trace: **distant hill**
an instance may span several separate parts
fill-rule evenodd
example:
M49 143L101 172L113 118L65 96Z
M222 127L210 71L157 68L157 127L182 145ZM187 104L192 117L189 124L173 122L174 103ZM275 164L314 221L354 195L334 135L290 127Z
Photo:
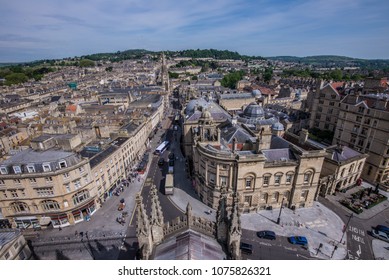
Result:
M347 57L343 56L325 55L321 55L319 56L296 57L294 56L283 56L267 57L267 59L272 60L278 60L287 62L291 62L303 64L312 65L318 67L359 67L363 69L380 69L389 68L389 59L363 59Z

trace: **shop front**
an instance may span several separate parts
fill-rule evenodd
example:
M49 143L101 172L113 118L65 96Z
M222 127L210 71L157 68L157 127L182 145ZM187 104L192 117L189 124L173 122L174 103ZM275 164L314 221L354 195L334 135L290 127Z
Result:
M40 226L38 219L36 216L26 216L24 217L18 217L14 219L16 226L16 228L24 229L31 228L39 228Z
M74 219L74 223L78 223L82 221L89 221L91 216L95 213L96 209L95 201L93 200L86 205L76 210L72 211L72 214Z

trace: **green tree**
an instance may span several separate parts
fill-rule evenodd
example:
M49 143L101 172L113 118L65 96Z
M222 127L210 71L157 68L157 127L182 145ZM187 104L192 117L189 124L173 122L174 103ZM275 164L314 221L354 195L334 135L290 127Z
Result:
M178 73L168 72L169 76L169 78L171 78L175 79L179 77L179 74Z
M342 71L339 69L338 69L331 71L330 74L329 74L332 79L336 81L341 81L343 76Z
M269 82L271 79L273 75L273 69L271 67L267 67L269 68L266 68L263 76L265 82Z
M243 78L244 72L242 71L236 71L225 75L221 81L221 85L228 88L235 89L238 81L239 81Z
M89 59L82 59L81 61L80 59L79 66L82 67L91 67L95 66L95 62Z
M5 85L9 85L23 83L27 81L28 81L28 77L23 73L13 73L6 76L5 75L6 82L5 80Z

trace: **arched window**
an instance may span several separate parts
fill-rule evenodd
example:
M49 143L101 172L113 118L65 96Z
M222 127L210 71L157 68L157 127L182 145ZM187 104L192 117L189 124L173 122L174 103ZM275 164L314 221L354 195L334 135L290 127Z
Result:
M264 201L262 202L267 203L268 199L268 194L267 193L263 193L261 196L261 201Z
M349 173L351 173L352 172L354 168L354 164L352 164L349 169Z
M10 205L12 209L15 213L26 213L30 212L29 206L26 203L22 202L13 202L15 203L11 203Z
M48 211L52 211L59 210L60 208L60 207L57 201L53 200L45 200L41 202L41 206L43 210Z
M281 180L283 175L282 173L276 173L274 176L274 183L275 185L279 185L281 184Z
M309 170L310 171L305 172L304 175L303 180L304 178L304 184L308 184L311 183L313 172Z
M274 194L273 192L272 199L273 200L275 200L277 202L279 198L279 192L275 192Z
M74 205L77 205L81 203L90 197L90 195L88 191L89 190L84 190L82 191L81 191L72 196L73 201Z
M294 173L292 172L288 172L286 175L286 184L291 184L293 180Z
M358 171L360 171L362 166L362 162L361 161L358 165Z
M286 193L285 191L283 195L286 200L289 200L290 196L290 192L288 191L286 191Z

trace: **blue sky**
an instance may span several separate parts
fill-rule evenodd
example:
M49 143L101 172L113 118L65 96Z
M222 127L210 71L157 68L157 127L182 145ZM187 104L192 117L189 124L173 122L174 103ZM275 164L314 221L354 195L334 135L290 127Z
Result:
M211 48L236 51L242 54L267 56L286 55L300 56L321 55L342 55L361 58L389 58L389 0L298 0L294 1L276 0L153 0L0 0L0 62L17 62L44 59L71 57L100 52L112 52L140 48L157 51L162 50L205 49Z

